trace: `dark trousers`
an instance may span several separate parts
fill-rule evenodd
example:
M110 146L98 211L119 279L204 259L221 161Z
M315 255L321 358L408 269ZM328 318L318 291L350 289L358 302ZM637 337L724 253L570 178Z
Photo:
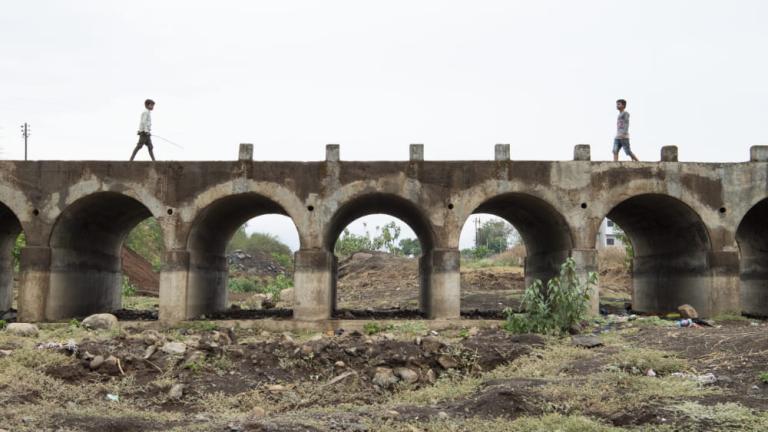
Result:
M151 139L151 134L143 132L138 132L139 140L129 160L133 161L136 155L141 148L146 145L148 149L151 159L155 162L155 158L153 152L153 147Z

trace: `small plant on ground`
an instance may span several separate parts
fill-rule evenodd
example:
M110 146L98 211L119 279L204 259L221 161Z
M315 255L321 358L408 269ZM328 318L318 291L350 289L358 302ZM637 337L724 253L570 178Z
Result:
M591 289L597 282L597 275L593 272L588 273L586 281L582 282L577 275L575 261L569 257L561 266L559 276L550 279L545 290L542 281L537 280L526 289L522 300L520 314L509 308L505 309L506 318L505 328L511 332L521 333L563 334L573 325L578 323L586 317Z
M73 318L68 322L69 327L73 328L77 328L81 327L81 323L78 319L74 318Z
M384 326L377 322L369 322L365 324L364 323L363 329L364 333L368 335L371 335L379 333L385 330Z
M768 384L768 372L761 372L758 377L761 382L765 384Z
M130 281L128 277L124 275L122 278L121 289L122 296L126 297L135 296L137 291L136 286Z
M7 322L4 320L0 320L0 330L4 329L7 325Z

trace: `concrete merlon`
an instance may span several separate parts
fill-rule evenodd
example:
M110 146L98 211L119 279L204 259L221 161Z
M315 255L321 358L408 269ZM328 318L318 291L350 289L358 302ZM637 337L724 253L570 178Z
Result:
M755 162L768 162L768 145L756 145L750 147L750 161Z
M574 146L574 152L573 161L591 161L591 148L589 144L578 144Z
M677 146L663 146L661 149L661 162L678 162L678 150Z
M505 144L501 143L495 145L494 160L499 161L506 161L510 160L510 144Z
M409 161L424 161L424 144L410 144L409 151Z
M336 162L340 161L340 144L326 144L326 162Z
M238 160L241 161L253 161L253 144L247 143L242 143L239 145L239 149Z

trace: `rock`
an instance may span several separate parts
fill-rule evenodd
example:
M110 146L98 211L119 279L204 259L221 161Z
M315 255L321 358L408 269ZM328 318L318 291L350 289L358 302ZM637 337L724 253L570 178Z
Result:
M268 385L266 386L267 390L273 393L276 393L284 391L287 389L285 386L277 384L273 384L275 385Z
M421 345L424 351L431 353L435 353L439 352L444 345L440 340L433 336L429 336L422 339L421 341Z
M443 355L443 356L438 357L437 361L439 365L445 369L450 369L458 367L458 362L451 357Z
M444 411L440 411L437 416L441 419L445 419L449 418L449 414Z
M118 320L116 316L111 314L106 313L97 314L91 315L84 319L81 324L84 328L92 330L110 330L118 328Z
M175 355L183 355L186 351L187 346L181 342L167 342L161 347L161 351L162 351L168 354Z
M39 331L38 327L34 324L28 323L11 323L6 326L6 331L11 334L18 336L25 337L34 337L38 335Z
M146 348L146 349L143 356L143 359L147 360L150 359L153 354L157 351L157 347L155 345L151 345Z
M118 358L111 355L105 359L101 368L102 370L111 375L117 375L121 373L120 371L119 362Z
M436 381L437 377L435 372L431 369L429 369L426 374L424 378L426 382L430 384L434 384Z
M261 418L265 416L266 415L266 411L263 407L255 406L250 412L250 416L253 418Z
M340 361L335 362L334 366L337 368L342 368L346 367L346 365L343 361L339 360Z
M645 374L648 377L655 377L657 376L656 372L652 369L648 369Z
M279 296L280 302L287 303L292 303L294 300L294 289L292 288L286 288L281 291Z
M390 387L398 382L398 378L394 374L393 370L389 368L385 367L377 367L373 378L372 383L379 386L379 387L386 388Z
M396 418L400 416L400 414L398 411L394 410L388 410L384 412L384 416L390 418Z
M178 383L173 385L170 389L168 393L168 396L173 399L179 399L183 396L184 384L183 384Z
M104 362L104 357L100 355L96 355L91 361L89 365L90 370L95 370L99 368Z
M419 379L418 373L408 368L403 367L399 367L394 370L394 374L403 381L409 384L417 382Z
M699 384L706 385L713 384L718 381L717 380L716 376L712 373L707 373L707 374L696 376L695 379Z
M604 345L597 335L576 335L572 337L572 343L574 346L586 348L592 348Z
M695 308L688 304L684 304L678 307L678 309L681 317L691 319L698 318L698 314Z
M11 355L13 351L11 350L0 350L0 357L10 356Z
M194 351L183 363L182 367L186 369L199 368L200 364L205 358L205 354L200 351Z

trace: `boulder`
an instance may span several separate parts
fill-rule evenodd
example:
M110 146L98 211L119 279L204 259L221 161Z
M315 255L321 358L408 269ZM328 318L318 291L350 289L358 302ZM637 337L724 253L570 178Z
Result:
M93 330L110 330L118 328L118 320L116 316L108 313L102 313L98 314L91 315L84 319L81 324L85 328Z
M419 380L419 376L417 372L416 372L411 369L403 367L398 368L394 369L394 374L398 377L404 382L409 384L417 382Z
M167 342L161 347L161 351L162 351L168 354L175 355L183 355L186 351L187 346L181 342Z
M395 375L392 369L385 367L377 367L373 378L372 383L379 386L383 388L387 388L397 383L398 379Z
M34 324L28 323L12 323L7 325L6 330L9 333L17 336L26 337L34 337L38 335L39 331L38 327Z
M681 317L684 318L691 319L698 318L698 314L695 308L688 304L684 304L678 307L678 309Z
M179 399L183 396L184 384L180 384L178 383L173 385L170 389L168 393L168 396L173 399Z
M574 346L586 348L592 348L604 345L598 335L576 335L572 337L572 343Z

